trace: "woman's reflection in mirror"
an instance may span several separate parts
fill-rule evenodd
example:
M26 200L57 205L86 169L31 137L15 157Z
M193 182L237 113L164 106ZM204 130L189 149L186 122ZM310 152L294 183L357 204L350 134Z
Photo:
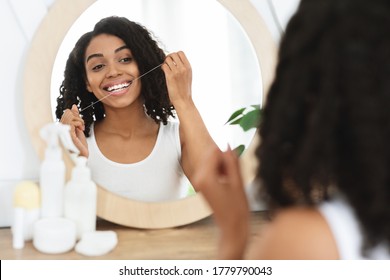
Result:
M70 125L72 138L82 155L87 157L93 180L98 184L115 193L132 199L144 201L164 201L177 199L187 196L189 184L185 183L187 178L191 181L194 172L201 164L202 152L212 145L216 146L207 129L193 101L191 92L192 76L191 66L185 54L181 51L166 55L146 28L123 17L112 16L103 19L97 23L92 31L85 34L78 40L67 61L64 73L64 77L57 100L56 116L62 123Z

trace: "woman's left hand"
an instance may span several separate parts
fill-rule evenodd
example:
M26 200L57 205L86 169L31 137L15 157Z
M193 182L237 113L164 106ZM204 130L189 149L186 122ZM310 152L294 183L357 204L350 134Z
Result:
M169 97L174 107L177 107L184 104L189 101L191 101L192 71L191 66L184 52L180 51L178 52L169 54L166 58L162 68L165 74Z

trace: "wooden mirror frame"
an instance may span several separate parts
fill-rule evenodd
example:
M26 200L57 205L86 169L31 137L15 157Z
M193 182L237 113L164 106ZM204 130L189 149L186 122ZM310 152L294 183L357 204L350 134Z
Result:
M73 23L95 0L81 0L69 2L69 0L57 0L52 6L43 20L34 36L27 55L24 73L24 109L26 125L30 135L32 143L40 158L43 159L46 143L39 137L39 131L44 125L53 121L52 117L50 99L50 84L51 74L56 55L64 37ZM175 227L192 223L207 217L211 214L211 210L200 193L183 199L167 202L145 202L132 200L111 193L98 185L97 212L98 217L120 225L138 228L151 229ZM247 0L209 0L219 2L238 20L246 32L255 50L262 74L263 96L263 104L274 74L276 59L276 44L264 22L254 6ZM253 180L256 163L254 151L259 141L256 135L240 160L244 181L247 186ZM73 166L67 153L63 152L64 158L67 168L67 179Z

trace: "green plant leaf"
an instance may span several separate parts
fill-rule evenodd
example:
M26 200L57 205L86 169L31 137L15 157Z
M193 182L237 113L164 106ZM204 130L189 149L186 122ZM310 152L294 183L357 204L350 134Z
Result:
M228 124L228 123L232 124L231 122L241 115L242 115L246 108L245 107L240 109L239 109L234 112L229 118L227 122L224 124Z
M259 124L260 120L261 112L260 110L252 110L244 115L241 120L240 123L240 125L244 131L247 131L253 128L257 128Z
M235 125L240 124L241 121L243 117L242 116L230 122L229 125Z
M241 156L245 149L245 145L242 144L233 149L234 153L235 151L237 155L240 156Z

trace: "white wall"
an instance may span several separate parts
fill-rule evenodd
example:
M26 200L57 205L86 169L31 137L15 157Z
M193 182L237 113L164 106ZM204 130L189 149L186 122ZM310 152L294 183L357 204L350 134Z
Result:
M0 122L2 130L0 141L0 226L9 226L11 221L12 205L12 194L14 186L22 180L38 180L39 160L29 140L29 136L25 126L23 111L23 97L22 86L24 59L35 31L52 4L55 0L0 0L0 32L2 39L0 46L1 58L0 77L2 105L0 112ZM299 0L251 0L268 25L276 41L280 39L280 32L273 16L270 4L274 6L276 13L276 17L283 30L289 18L296 8ZM35 70L39 72L39 64ZM70 6L72 1L78 0L69 0Z
M273 36L277 42L280 40L280 35L284 30L288 21L297 8L298 4L299 4L299 0L250 0L252 4L256 7L258 11L261 15L266 23Z
M0 0L0 20L1 18L0 30L2 38L2 42L0 46L2 64L0 71L1 96L3 105L0 111L0 120L2 131L0 139L0 226L10 225L12 200L12 191L15 184L21 180L37 180L38 169L39 163L38 158L29 140L29 136L25 127L23 112L23 93L22 95L23 64L27 49L37 27L44 16L47 12L48 8L52 1L34 0ZM37 72L40 68L37 64Z

